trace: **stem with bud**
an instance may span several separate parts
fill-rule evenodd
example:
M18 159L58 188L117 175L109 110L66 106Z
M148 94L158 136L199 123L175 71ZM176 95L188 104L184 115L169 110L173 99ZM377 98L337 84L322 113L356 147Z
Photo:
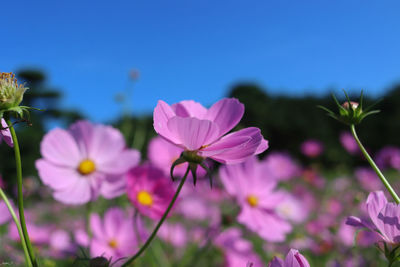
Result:
M37 267L38 266L32 245L30 241L26 226L23 203L22 179L22 167L20 151L17 136L14 129L13 125L6 113L4 118L9 128L12 138L14 146L14 150L16 166L17 178L17 183L18 203L19 219L26 245L33 267Z

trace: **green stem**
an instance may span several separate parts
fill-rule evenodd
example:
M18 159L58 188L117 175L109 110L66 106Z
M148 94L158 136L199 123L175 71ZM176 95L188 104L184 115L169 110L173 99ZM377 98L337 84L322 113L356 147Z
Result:
M32 264L34 267L38 266L32 245L30 241L26 226L23 203L22 180L22 166L19 146L17 136L14 128L8 116L4 116L5 119L9 128L12 138L14 146L14 150L16 165L17 178L17 182L18 204L19 218L25 241L29 254Z
M128 261L124 263L121 267L125 267L128 266L142 254L147 248L156 235L159 229L167 217L175 202L187 178L188 174L190 170L188 166L185 174L182 179L178 187L176 192L171 201L165 212L149 237L144 244L135 255L131 257Z
M397 204L399 204L400 203L400 199L392 187L383 174L370 156L360 141L357 135L355 128L353 124L350 126L352 134L358 145L363 154L371 166L378 176Z
M17 216L14 211L14 210L9 201L3 190L2 190L0 186L0 195L3 200L5 203L15 223L18 230L19 235L21 240L21 244L23 248L24 252L25 260L29 267L33 266L32 265L32 264L27 247L26 245L24 236Z

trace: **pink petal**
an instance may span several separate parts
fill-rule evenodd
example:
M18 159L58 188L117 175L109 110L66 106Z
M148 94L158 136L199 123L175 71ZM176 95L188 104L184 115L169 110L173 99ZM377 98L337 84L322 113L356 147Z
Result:
M220 136L224 135L232 129L238 124L242 117L244 113L244 105L234 98L227 98L219 101L212 106L208 111L205 119L212 121L218 125L220 132L219 131Z
M93 212L90 216L90 229L93 235L93 238L100 240L105 240L108 238L104 236L104 231L100 216L98 214L94 213Z
M108 177L103 181L102 181L100 189L100 193L103 197L107 199L111 199L122 195L126 192L126 177L124 176L118 176L116 177Z
M101 241L94 239L90 242L90 253L91 257L100 257L100 256L104 257L108 259L112 257L114 258L116 255L116 251L109 246L107 242Z
M44 184L50 187L55 190L60 190L68 188L74 185L80 177L76 170L68 167L60 167L51 163L44 159L38 159L35 164L38 170L40 178Z
M90 201L92 196L91 192L90 181L88 181L88 178L79 178L81 179L77 179L75 183L71 186L60 191L56 191L53 193L53 197L57 200L66 204L71 204L75 205L82 204L86 203Z
M4 128L4 130L0 130L0 143L2 138L10 147L13 147L13 142L10 130L9 131L8 126L4 119L1 119L1 128Z
M219 130L218 126L214 123L210 121L206 120L201 120L194 118L174 117L168 121L168 127L170 131L180 137L181 143L189 150L195 150L200 149L201 146L209 144L217 139L219 136L218 134Z
M140 152L136 150L132 149L127 149L119 152L117 156L109 160L98 164L97 169L102 172L109 174L118 175L122 175L128 171L130 169L134 167L139 163L140 159Z
M172 105L171 107L174 111L177 116L182 117L195 117L199 119L203 119L207 112L207 109L199 103L192 100L185 100L187 101L182 101L178 103Z
M67 167L76 168L83 157L80 152L76 142L69 132L61 129L54 129L45 135L41 143L41 153L44 158L49 161L53 163L58 165Z
M382 221L378 219L379 214L385 206L387 204L387 200L383 192L381 191L374 191L376 192L371 192L368 197L366 203L367 210L370 218L373 223L375 224L378 229L382 229L383 225Z
M259 129L254 127L249 127L233 133L227 135L223 137L219 140L213 144L201 150L201 156L209 157L219 162L229 164L234 164L242 162L246 160L251 156L255 154L263 139L263 138Z
M84 158L88 158L89 148L93 134L94 128L95 128L93 124L88 121L84 120L81 120L76 122L70 126L68 130L74 138L81 152L84 157Z
M298 251L299 250L291 249L287 255L285 259L285 267L310 267L309 263L308 262Z
M110 126L102 125L95 125L88 148L89 148L88 154L88 158L95 161L99 167L103 164L119 158L120 154L125 148L125 140L120 131Z
M179 136L175 133L171 133L171 132L168 127L168 121L172 118L176 116L175 112L172 109L168 104L161 100L160 100L154 110L153 117L153 125L156 132L164 138L171 142L172 143L176 144L180 144Z
M105 213L104 218L104 228L106 236L111 239L112 238L116 238L117 234L120 230L120 226L123 224L124 218L124 212L119 208L111 208Z

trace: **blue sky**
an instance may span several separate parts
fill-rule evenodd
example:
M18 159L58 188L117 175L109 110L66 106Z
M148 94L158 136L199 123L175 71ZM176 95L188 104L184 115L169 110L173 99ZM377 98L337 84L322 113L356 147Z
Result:
M114 101L116 93L125 91L128 83L128 74L131 69L139 69L141 78L134 84L134 91L131 99L133 111L137 114L151 112L159 99L172 103L185 99L194 99L208 106L226 95L230 86L240 81L254 81L267 88L270 93L303 94L320 94L332 89L338 90L342 88L358 91L362 88L369 94L378 95L400 80L400 20L398 16L400 1L307 0L301 1L278 0L242 1L229 0L131 1L7 1L2 4L0 70L9 72L24 67L37 67L45 70L49 77L49 84L63 90L65 97L63 106L78 108L95 121L107 121L117 117L122 108Z

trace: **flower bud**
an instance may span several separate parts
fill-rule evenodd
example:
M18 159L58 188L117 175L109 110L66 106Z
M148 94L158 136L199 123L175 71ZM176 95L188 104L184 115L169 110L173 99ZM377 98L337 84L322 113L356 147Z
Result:
M21 102L23 98L23 95L27 89L23 84L18 84L14 74L10 72L11 73L6 73L0 72L0 110L8 110L17 107Z
M345 93L347 101L340 105L335 96L333 94L332 96L339 110L339 114L336 113L323 106L318 106L329 113L327 115L339 121L348 125L355 125L360 123L366 117L370 115L375 114L379 112L379 110L371 110L376 103L364 109L363 108L363 94L361 94L359 102L350 101L350 100L346 92Z

